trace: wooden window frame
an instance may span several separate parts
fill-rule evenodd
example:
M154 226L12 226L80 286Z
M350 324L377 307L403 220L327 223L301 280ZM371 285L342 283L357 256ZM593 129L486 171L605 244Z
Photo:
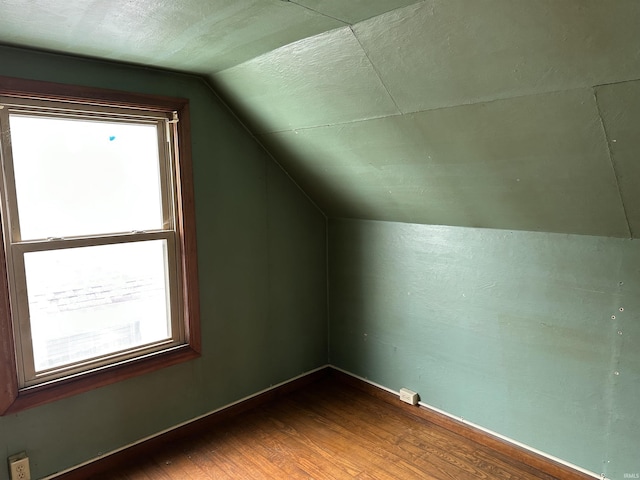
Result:
M176 239L179 244L180 279L182 300L182 319L185 331L185 343L164 350L25 388L19 388L14 327L12 319L5 247L0 248L0 415L13 413L94 389L196 358L200 355L201 348L195 217L191 155L189 104L187 99L167 97L29 80L0 76L0 96L22 99L54 101L72 105L76 104L134 109L163 112L177 112L179 121L170 125L176 138L174 149L176 204ZM3 226L0 221L0 235Z

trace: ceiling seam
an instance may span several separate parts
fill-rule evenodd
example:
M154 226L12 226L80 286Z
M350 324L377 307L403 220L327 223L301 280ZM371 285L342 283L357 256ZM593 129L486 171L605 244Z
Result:
M616 186L629 234L629 238L633 239L633 232L624 200L621 189L618 172L617 172L611 147L611 142L602 114L598 100L597 91L595 87L592 90L593 96L597 111L599 122L605 137L606 144L609 161L615 180Z
M266 147L260 140L256 134L248 128L248 127L240 118L237 114L218 93L216 90L205 77L199 76L196 75L222 105L250 136L266 154L281 170L287 177L319 212L327 219L328 215L324 211L289 173L284 167Z
M316 125L292 128L283 130L276 130L272 131L260 132L255 135L260 136L292 132L310 130L318 128L324 128L328 127L337 126L347 125L370 121L373 121L391 117L399 117L403 115L400 111L399 113L384 115L377 116L348 121Z
M595 88L604 86L619 85L617 84L631 83L640 81L640 78L634 78L632 79L622 80L599 84L592 86Z
M376 75L387 94L392 101L399 114L403 116L404 112L400 108L391 93L389 89L382 78L380 73L371 59L368 53L360 41L353 28L353 25L350 25L349 28L353 36L356 40L358 44L363 52Z
M311 129L353 124L362 122L373 121L389 117L406 116L429 112L433 112L455 108L473 106L498 102L538 96L557 94L581 90L593 89L601 86L614 85L620 83L625 83L639 81L640 80L627 80L620 82L615 82L607 84L583 86L557 90L552 90L545 92L541 92L482 100L451 105L404 112L399 109L399 112L395 114L383 115L353 120L348 121L308 126L298 127L282 130L277 130L257 133L259 135L265 135L283 133L295 131L311 130Z
M318 14L345 24L346 25L351 25L350 23L338 18L319 11L311 8L305 5L303 5L291 0L281 0L288 3L291 3L297 6L308 10Z

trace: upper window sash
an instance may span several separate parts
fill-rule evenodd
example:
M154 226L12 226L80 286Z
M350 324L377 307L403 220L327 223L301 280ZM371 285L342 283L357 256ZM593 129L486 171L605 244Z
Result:
M132 231L147 231L151 229L176 229L176 188L172 173L175 168L173 146L175 142L174 135L175 129L171 128L177 121L177 113L133 110L124 109L126 113L116 113L113 108L100 107L100 112L89 111L88 107L82 108L75 106L71 108L61 102L49 102L39 101L36 106L29 105L25 99L11 102L5 97L0 97L0 131L3 132L2 153L4 168L4 198L6 202L5 226L11 234L11 242L20 242L25 236L21 234L19 209L17 202L20 193L16 191L16 166L14 162L14 154L11 143L11 118L17 121L27 118L60 119L73 119L104 126L117 122L129 125L153 126L157 136L158 169L161 203L161 224L149 228L148 224L141 227L135 227L128 229L109 228L88 232L77 231L72 234L57 234L53 230L50 234L31 235L25 239L32 240L43 238L96 235ZM55 215L50 215L52 222Z

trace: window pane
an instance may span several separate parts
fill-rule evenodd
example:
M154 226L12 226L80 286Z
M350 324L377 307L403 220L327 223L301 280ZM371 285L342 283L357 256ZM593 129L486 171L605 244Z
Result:
M11 114L10 124L18 210L22 240L159 229L163 227L163 219L159 170L157 126L153 125L40 117Z
M166 339L171 336L169 300L169 287L166 272L166 240L150 241L25 253L24 258L36 372Z

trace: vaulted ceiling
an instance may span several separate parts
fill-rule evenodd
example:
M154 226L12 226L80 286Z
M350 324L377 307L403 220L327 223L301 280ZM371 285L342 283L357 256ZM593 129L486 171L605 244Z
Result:
M328 216L420 223L626 237L640 237L640 4L637 0L422 0L296 0L92 0L46 1L0 0L0 43L15 45L196 73L205 76L273 156Z

